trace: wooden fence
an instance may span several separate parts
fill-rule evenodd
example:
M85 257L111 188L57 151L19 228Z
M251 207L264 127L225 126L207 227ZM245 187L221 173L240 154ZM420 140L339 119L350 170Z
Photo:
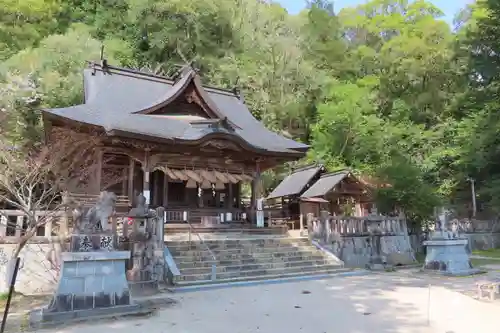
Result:
M19 210L0 210L0 240L8 241L17 239L23 235L27 227L27 220L24 212ZM40 226L36 232L34 239L41 238L46 238L53 235L53 230L60 225L65 217L65 211L36 211L35 214L37 218L47 218L47 221Z

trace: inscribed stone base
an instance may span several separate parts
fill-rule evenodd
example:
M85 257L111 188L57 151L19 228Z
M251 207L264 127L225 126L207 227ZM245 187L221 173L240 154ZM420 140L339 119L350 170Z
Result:
M113 234L101 233L99 234L79 234L71 236L70 247L70 252L84 252L107 251L111 251L115 250L116 246L116 240Z
M66 252L61 255L63 261L60 279L57 290L47 309L41 311L41 321L50 321L54 318L86 316L97 312L93 310L114 309L104 311L118 313L122 311L130 311L135 308L132 302L129 288L125 273L125 260L131 256L128 251L113 251L109 252Z
M466 250L467 239L439 239L426 241L423 243L427 248L427 253L425 261L424 270L431 271L446 275L460 276L477 274L481 271L473 268Z

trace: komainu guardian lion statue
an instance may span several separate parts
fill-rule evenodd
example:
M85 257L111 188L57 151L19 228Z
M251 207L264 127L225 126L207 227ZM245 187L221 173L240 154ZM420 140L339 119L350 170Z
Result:
M73 212L73 219L75 222L75 229L82 233L89 233L103 231L111 231L111 226L109 222L110 217L114 214L117 198L115 193L103 191L100 195L96 204L87 210L77 209Z

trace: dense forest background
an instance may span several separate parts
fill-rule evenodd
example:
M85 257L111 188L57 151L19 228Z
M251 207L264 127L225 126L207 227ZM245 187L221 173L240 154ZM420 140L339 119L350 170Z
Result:
M15 146L40 142L40 108L72 105L82 101L82 70L86 60L98 60L103 44L105 57L112 64L168 74L174 65L194 60L201 70L205 83L223 87L239 86L255 116L274 130L312 146L306 162L320 161L332 170L347 167L392 185L377 192L380 209L387 209L396 203L414 217L424 219L432 214L433 207L441 203L451 204L465 213L470 209L471 196L469 178L475 179L480 211L496 215L500 210L500 115L498 111L500 74L500 0L479 1L457 13L453 28L439 18L444 14L428 1L374 0L354 8L346 8L336 14L328 0L312 0L299 15L289 15L280 5L264 1L242 0L0 0L0 117L2 130ZM266 175L266 187L271 188L286 174L291 165Z

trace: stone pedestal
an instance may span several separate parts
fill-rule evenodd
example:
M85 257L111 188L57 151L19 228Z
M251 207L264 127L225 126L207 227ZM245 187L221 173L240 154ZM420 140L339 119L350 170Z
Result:
M382 237L380 222L380 220L373 219L375 220L368 220L367 225L368 231L370 235L369 239L370 251L370 258L366 268L372 270L385 270L393 266L388 264L386 259L382 257L382 247L381 243Z
M95 234L75 234L71 236L70 245L70 252L83 252L106 251L112 251L116 249L116 238L114 235L107 233L99 233Z
M473 268L466 250L468 239L433 239L424 242L423 244L427 247L427 253L424 268L425 270L437 272L446 275L460 276L476 274L481 271Z
M60 279L57 290L48 308L42 310L42 321L59 321L69 319L90 317L95 315L120 314L127 312L134 312L140 308L132 303L125 273L125 260L130 258L129 251L113 251L107 252L101 251L99 252L68 252L62 253L62 263Z

